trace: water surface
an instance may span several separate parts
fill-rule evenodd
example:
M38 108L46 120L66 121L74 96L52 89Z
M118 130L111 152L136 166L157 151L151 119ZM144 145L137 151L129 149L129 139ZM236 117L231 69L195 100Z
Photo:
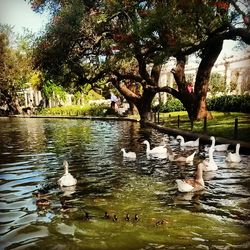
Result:
M0 248L5 249L127 249L250 249L249 233L250 197L250 175L249 156L243 155L243 161L238 164L225 164L225 153L215 153L215 160L220 168L216 172L205 173L205 190L195 193L182 194L177 191L175 179L193 176L196 167L201 158L197 155L193 165L171 163L164 159L147 159L142 141L148 139L153 147L162 143L163 134L151 128L144 128L135 122L49 119L30 119L0 118L0 231L1 236ZM63 173L62 163L65 158L70 163L69 171L79 181L74 189L60 189L56 183ZM37 206L33 193L38 191L47 195L51 203L48 207ZM136 152L138 157L135 161L123 161L121 148ZM68 207L62 209L61 200L66 200ZM103 218L106 211L110 215L110 219ZM119 218L115 223L112 219L114 214ZM129 222L124 219L127 213L130 217ZM85 217L86 211L90 216L89 221ZM137 213L139 220L134 220Z

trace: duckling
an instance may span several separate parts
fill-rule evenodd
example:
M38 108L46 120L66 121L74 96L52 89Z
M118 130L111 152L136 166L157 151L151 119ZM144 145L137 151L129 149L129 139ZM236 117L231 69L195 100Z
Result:
M36 205L39 206L49 206L50 205L50 201L46 198L41 198L41 194L40 193L36 193L35 195L36 199Z
M114 214L113 219L114 222L118 221L118 218L116 214Z
M158 226L160 226L168 223L168 221L164 219L157 221L155 225Z
M64 212L72 212L77 210L76 208L69 204L67 204L67 202L65 198L62 198L60 202L61 202L61 211Z
M110 219L110 214L109 216L108 212L105 212L104 217L104 219Z
M139 217L138 214L135 214L135 219L134 217L135 221L139 221Z
M86 220L90 220L90 216L88 212L85 212L84 220L85 219Z
M125 221L129 221L130 219L128 212L125 217Z

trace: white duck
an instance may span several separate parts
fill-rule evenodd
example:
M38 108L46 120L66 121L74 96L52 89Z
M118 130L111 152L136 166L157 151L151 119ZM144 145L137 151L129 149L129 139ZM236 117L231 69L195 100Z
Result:
M123 153L123 157L125 158L136 159L136 153L134 152L126 152L124 148L121 149L121 150Z
M65 173L64 174L58 181L58 184L62 187L67 186L65 187L72 186L76 185L77 181L69 172L68 169L69 166L67 161L65 160L64 159L63 164Z
M210 140L212 140L211 148L212 147L214 147L214 150L217 151L227 151L228 148L230 144L223 144L215 145L215 138L216 137L212 136L211 135ZM205 151L209 151L210 147L209 147L205 149Z
M147 148L146 146L146 151L147 155L149 155L161 158L167 158L168 154L167 155L167 150L164 144L164 146L158 146L154 148L150 149L150 145L148 141L146 140L141 143L146 144Z
M169 160L172 161L177 162L181 162L192 163L195 155L196 153L196 151L195 151L190 155L186 157L182 156L180 156L176 158L175 159L175 154L173 152L171 147L169 146L167 146L167 148L169 155Z
M197 168L197 170L194 178L191 178L183 180L177 179L176 181L178 190L181 192L193 192L198 191L204 189L205 186L203 178L203 165L200 163Z
M180 146L183 147L198 147L199 145L199 138L196 139L198 140L193 141L189 141L185 142L183 137L180 135L179 135L175 138L178 140L180 140Z
M240 144L238 143L236 146L236 152L234 153L229 152L226 158L226 161L230 162L239 163L241 161L241 157L239 153L240 148Z
M218 169L218 167L214 160L213 155L214 149L215 148L211 147L209 149L209 157L210 158L203 160L203 162L199 164L203 164L204 168L204 171L214 171Z

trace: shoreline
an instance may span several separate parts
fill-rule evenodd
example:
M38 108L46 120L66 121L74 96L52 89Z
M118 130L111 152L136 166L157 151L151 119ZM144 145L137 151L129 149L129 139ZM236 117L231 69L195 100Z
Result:
M196 133L191 131L187 131L173 128L165 127L161 125L146 121L144 124L165 133L176 136L181 135L189 139L195 139L200 138L200 142L202 142L202 144L211 144L210 135L200 133ZM26 118L33 119L37 118L50 119L72 119L95 120L102 120L106 121L110 120L138 122L141 122L138 120L133 118L123 117L108 116L108 117L85 116L40 116L33 115L29 116L25 115L14 115L10 116L3 116L0 118ZM240 143L240 151L245 154L250 155L250 142L243 141L239 140L229 139L221 137L216 137L216 142L220 144L230 144L229 149L231 150L235 150L236 143Z

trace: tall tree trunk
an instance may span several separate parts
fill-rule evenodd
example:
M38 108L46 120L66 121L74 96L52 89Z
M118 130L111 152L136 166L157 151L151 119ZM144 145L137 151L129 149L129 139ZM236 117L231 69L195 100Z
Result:
M215 43L211 44L205 48L202 54L202 59L200 64L198 70L196 77L195 88L194 92L196 97L194 101L195 110L194 117L197 119L201 119L205 117L209 118L207 110L206 102L206 98L207 94L210 75L212 68L220 53L222 49L223 44L223 40L219 40Z
M153 99L155 95L155 93L149 89L144 89L143 94L140 99L136 102L135 103L136 106L138 110L140 116L140 120L142 124L143 123L147 121L153 121L151 105Z

